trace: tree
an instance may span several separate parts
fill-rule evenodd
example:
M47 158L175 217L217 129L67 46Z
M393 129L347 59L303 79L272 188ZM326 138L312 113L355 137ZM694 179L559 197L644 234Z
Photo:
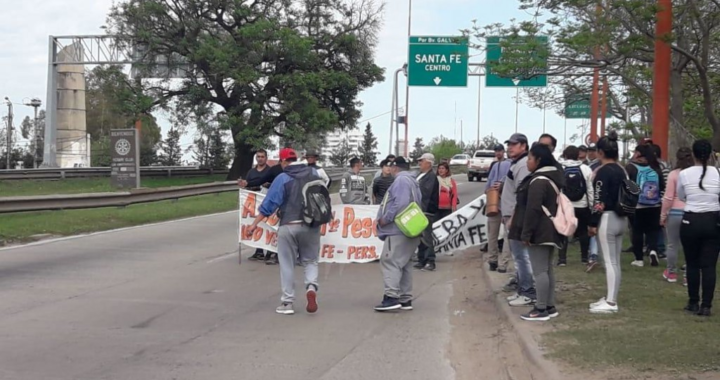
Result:
M433 138L428 145L428 149L435 157L438 162L443 159L448 159L452 158L456 154L462 153L462 149L455 140L450 139L446 139L442 136L438 138Z
M140 161L143 166L151 165L157 162L157 146L161 139L161 131L150 111L156 107L158 103L153 95L147 93L151 91L142 85L137 77L134 82L125 74L120 66L97 66L86 75L86 118L87 132L91 135L92 145L92 163L110 163L109 141L102 141L110 135L110 130L115 129L133 128L137 119L141 121L140 146Z
M383 7L370 0L259 0L255 1L219 0L179 0L170 2L163 0L129 0L114 4L108 18L108 30L122 41L142 42L149 63L160 55L190 67L183 80L162 80L155 84L164 97L177 97L191 104L206 102L216 104L225 110L227 116L220 127L232 131L235 153L228 179L235 179L252 167L254 149L269 145L269 138L274 135L294 141L305 135L354 126L360 115L358 93L383 79L383 70L374 63L374 54Z
M331 151L329 157L330 161L334 166L343 167L349 165L349 160L355 156L347 138L344 138L341 142L335 149Z
M167 134L167 138L160 143L163 152L159 156L159 162L165 166L177 166L181 165L183 152L182 152L180 144L181 133L178 128L171 128Z
M491 135L487 135L489 136L484 136L481 140L479 145L476 150L493 150L496 145L500 144L499 140L495 137Z
M410 157L413 162L417 162L421 156L425 153L425 147L423 143L423 139L418 137L415 141L413 150L410 154Z
M227 155L226 144L224 140L224 133L220 129L214 128L209 136L208 147L208 165L211 169L218 170L226 170L232 158Z
M358 148L359 154L360 152L360 157L365 165L373 167L377 165L377 156L378 152L376 150L378 146L378 142L372 131L371 123L368 123L365 128L365 132L363 136L363 142Z

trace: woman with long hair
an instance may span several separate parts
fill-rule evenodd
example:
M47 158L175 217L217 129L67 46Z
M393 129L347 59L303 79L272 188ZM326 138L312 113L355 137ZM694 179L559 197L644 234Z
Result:
M458 198L457 183L453 178L448 163L444 162L438 165L437 172L437 176L440 188L439 191L439 200L437 218L439 220L449 215L453 212L457 210Z
M590 313L597 314L603 314L614 313L618 311L618 295L621 282L621 271L620 264L623 236L626 224L626 219L620 205L620 190L628 176L626 172L618 162L619 152L617 141L618 137L615 131L611 131L597 142L597 154L601 164L593 177L594 197L589 230L590 236L596 236L599 249L606 266L607 296L602 298L597 302L590 304Z
M666 189L663 199L660 224L665 227L668 239L666 248L667 260L667 267L663 273L663 278L671 283L677 282L677 267L678 251L680 247L680 228L684 212L685 203L678 198L677 188L678 178L681 171L694 165L691 148L684 147L679 149L676 154L676 168L669 173L667 183Z
M632 245L635 258L631 265L639 267L644 267L644 253L643 248L646 244L652 266L659 266L658 245L661 230L660 219L662 200L661 195L665 189L665 183L660 163L651 145L638 145L635 150L635 157L625 168L631 180L635 182L640 189L640 194L634 217L632 219Z
M693 145L692 149L695 165L680 172L677 187L678 198L685 202L684 213L680 229L680 236L686 260L689 301L684 310L700 316L710 316L716 283L716 269L720 247L720 231L719 222L720 202L718 201L720 193L720 172L714 167L708 168L708 162L712 153L712 146L708 140L698 140ZM699 294L702 282L702 298Z
M531 172L523 181L517 189L517 203L509 233L509 239L521 241L528 248L532 271L536 286L537 300L533 309L520 317L524 320L533 321L546 321L559 315L555 307L555 283L553 258L554 250L562 246L564 240L556 230L552 220L545 214L544 207L552 215L556 215L558 208L557 197L564 185L564 172L558 168L558 163L547 145L535 144L531 149L528 156L527 169Z

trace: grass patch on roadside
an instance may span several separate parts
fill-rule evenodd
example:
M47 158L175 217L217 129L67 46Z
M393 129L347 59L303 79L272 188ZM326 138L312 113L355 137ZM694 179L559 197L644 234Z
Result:
M122 191L111 186L109 177L103 178L77 178L58 180L32 180L0 181L0 197L17 196L27 196L61 194L72 194L87 193L110 192ZM212 176L157 178L143 178L141 181L141 187L153 188L179 186L224 181L226 177L225 175L210 175Z
M165 221L238 209L238 192L229 192L216 195L208 195L184 198L174 201L166 201L134 205L122 208L107 208L34 212L9 214L0 214L0 239L9 242L22 242L29 241L32 235L43 234L59 235L66 236Z
M561 316L553 321L555 331L544 335L544 342L551 351L550 357L562 360L584 368L601 368L622 367L641 372L667 372L680 374L719 371L718 349L720 342L720 316L705 318L685 314L682 309L687 301L687 288L682 287L682 272L677 284L667 283L661 276L667 262L662 259L659 267L650 267L647 262L645 268L630 267L634 255L627 253L622 254L622 280L619 297L620 312L615 315L593 315L588 312L589 304L606 295L606 280L604 267L599 266L590 274L585 273L580 263L579 250L570 248L567 268L556 268L558 306ZM685 262L681 252L679 259L680 266Z

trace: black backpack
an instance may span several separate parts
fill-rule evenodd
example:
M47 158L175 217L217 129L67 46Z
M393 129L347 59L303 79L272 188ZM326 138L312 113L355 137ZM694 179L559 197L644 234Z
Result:
M328 223L332 220L332 209L330 195L323 179L315 174L312 173L306 176L297 178L293 187L293 191L299 191L302 197L303 223L308 226L315 227Z
M628 174L623 167L619 165L625 174L625 177L620 185L617 206L615 212L620 216L630 216L635 214L635 210L639 200L640 194L640 188L634 181L630 180Z
M568 167L564 169L565 177L565 187L563 188L563 192L571 202L576 202L586 197L587 191L587 185L580 166Z

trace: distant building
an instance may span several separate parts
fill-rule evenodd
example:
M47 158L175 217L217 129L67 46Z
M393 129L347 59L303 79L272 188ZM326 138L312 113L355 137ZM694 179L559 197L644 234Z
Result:
M328 167L330 163L329 156L342 144L343 140L347 139L351 152L351 156L355 155L360 157L359 149L363 141L363 130L357 129L344 131L340 130L329 133L326 137L326 143L322 149L322 153L325 158L323 164Z

